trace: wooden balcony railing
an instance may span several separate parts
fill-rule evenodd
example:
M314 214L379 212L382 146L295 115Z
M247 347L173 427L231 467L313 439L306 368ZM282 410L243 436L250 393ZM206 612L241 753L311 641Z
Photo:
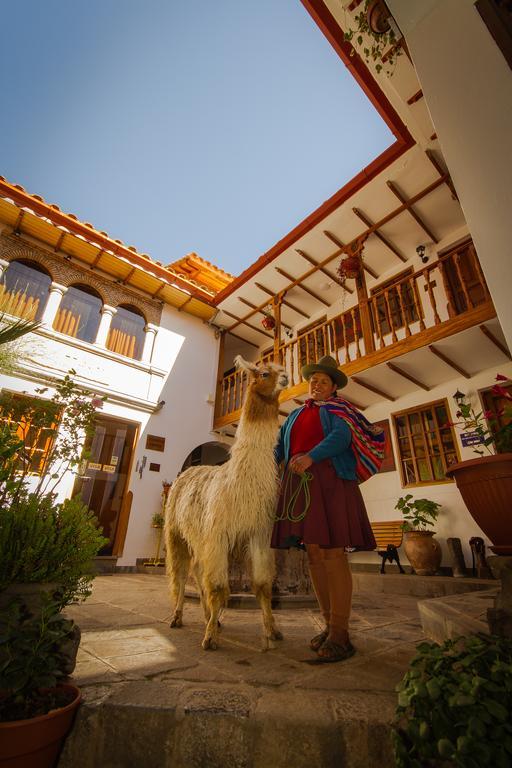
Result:
M340 366L357 367L350 364L367 359L368 365L361 364L360 369L404 353L410 348L416 348L429 343L435 338L441 338L462 329L456 319L466 315L470 326L484 319L478 315L472 322L472 313L478 308L491 317L495 314L487 286L472 244L458 251L450 253L415 273L406 276L375 292L358 305L279 345L277 362L284 366L290 375L290 389L302 383L301 367L325 355L332 355ZM241 407L246 387L246 377L242 371L232 371L221 382L216 421L236 411ZM264 363L274 361L274 352L270 351L260 358ZM369 339L363 332L365 317L370 331ZM417 336L417 343L407 342Z

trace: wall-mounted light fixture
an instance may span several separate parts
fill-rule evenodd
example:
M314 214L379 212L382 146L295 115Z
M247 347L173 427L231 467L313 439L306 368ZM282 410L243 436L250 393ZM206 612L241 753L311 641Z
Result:
M154 412L158 412L159 411L165 406L166 402L165 400L162 400L158 402L154 408Z
M416 247L416 251L422 262L423 263L427 263L428 261L428 255L426 255L426 246L423 244L421 244Z
M453 398L457 404L458 406L465 399L466 395L458 390L457 390L453 396Z

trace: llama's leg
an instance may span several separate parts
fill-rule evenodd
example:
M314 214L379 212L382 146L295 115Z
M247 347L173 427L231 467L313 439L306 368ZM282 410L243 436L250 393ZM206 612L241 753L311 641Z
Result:
M218 646L219 619L222 611L229 598L228 559L228 554L221 546L209 547L203 565L203 584L209 616L202 645L204 650L216 650Z
M174 612L170 623L170 627L177 628L182 626L182 619L186 582L188 574L190 562L190 553L186 542L177 534L170 530L166 538L166 550L167 572L169 577L171 598L174 605Z
M283 635L276 627L271 608L272 585L275 572L275 566L274 555L267 541L251 541L249 545L249 551L252 563L252 587L262 611L263 629L262 649L265 651L271 648L275 647L273 641L283 639Z
M210 617L210 611L204 585L204 578L202 568L200 562L194 561L192 566L193 570L193 573L200 598L201 607L202 607L205 619L205 623L208 624Z

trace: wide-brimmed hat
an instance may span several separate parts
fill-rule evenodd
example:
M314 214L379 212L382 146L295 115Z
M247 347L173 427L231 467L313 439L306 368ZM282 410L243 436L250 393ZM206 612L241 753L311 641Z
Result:
M335 382L337 389L341 389L347 385L348 380L345 374L339 370L336 362L334 358L330 356L324 356L315 364L304 365L301 370L302 376L307 382L314 372L327 374Z

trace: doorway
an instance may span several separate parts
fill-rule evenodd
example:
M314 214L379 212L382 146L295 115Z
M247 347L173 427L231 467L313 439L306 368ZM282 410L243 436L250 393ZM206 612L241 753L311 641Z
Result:
M120 541L120 533L124 539L127 523L123 516L129 515L129 505L124 504L138 429L138 424L118 420L111 417L97 415L95 423L94 433L87 438L84 447L85 457L80 477L75 480L73 495L79 495L82 500L95 515L104 536L109 540L99 555L113 555L120 554L124 541Z

